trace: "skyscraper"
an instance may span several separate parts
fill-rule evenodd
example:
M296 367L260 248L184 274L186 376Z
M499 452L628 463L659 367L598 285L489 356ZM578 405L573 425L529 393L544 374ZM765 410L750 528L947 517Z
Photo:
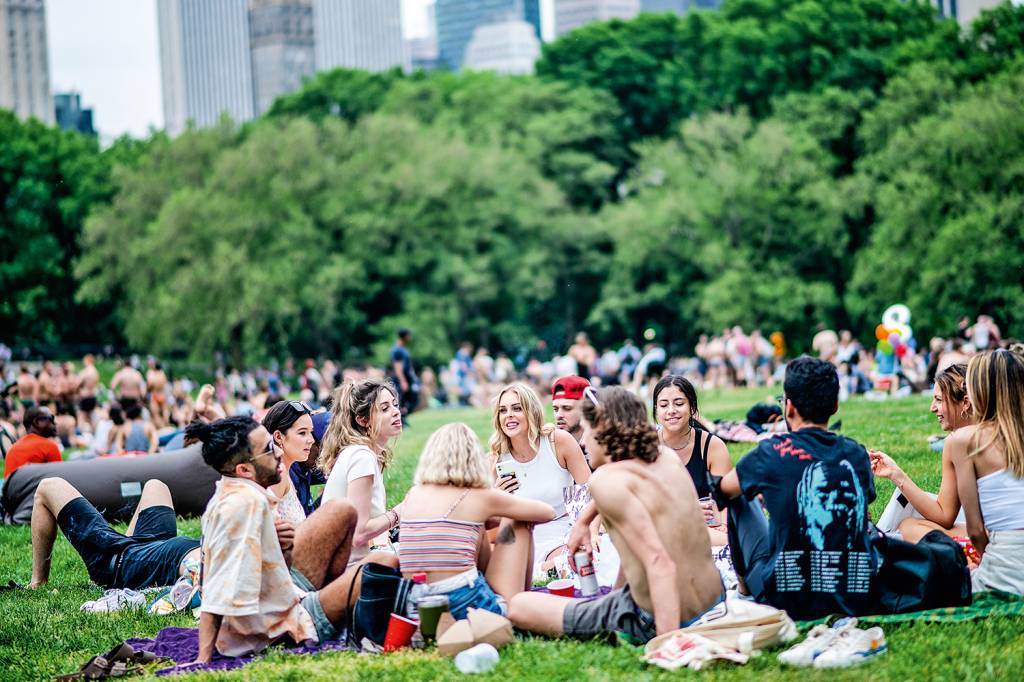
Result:
M539 0L437 0L435 7L440 61L443 65L452 70L458 70L463 64L465 50L473 35L474 30L480 25L504 21L511 19L521 19L534 27L537 38L541 39L541 24Z
M311 0L249 0L249 36L251 51L254 105L256 116L268 110L276 97L299 89L304 79L315 73L314 54L313 7Z
M435 4L432 3L426 7L426 20L427 31L426 35L414 37L407 40L407 46L412 70L422 69L428 71L436 69L440 66L438 57L437 28L435 12Z
M581 26L596 21L605 21L613 18L628 19L635 17L640 11L640 0L555 0L555 36L560 36Z
M685 14L688 10L703 9L716 9L721 6L723 0L642 0L641 7L641 11L646 12L660 12L671 11L681 15Z
M474 70L489 70L504 74L528 74L533 72L534 64L541 54L541 44L532 25L525 21L515 18L481 25L475 29L472 37L465 51L464 68Z
M359 68L374 71L384 70L394 67L407 67L408 62L402 33L401 16L401 0L315 0L313 7L316 70L324 70L338 67Z
M0 108L11 109L21 118L35 117L46 123L54 123L54 111L50 87L44 0L0 0Z
M157 0L164 113L166 130L172 135L182 132L188 120L192 120L199 126L213 125L225 111L236 121L250 120L254 115L253 81L250 51L247 0Z
M74 91L65 93L58 93L54 95L54 104L56 123L59 127L65 130L75 130L86 135L95 136L96 132L93 126L93 113L91 108L85 110L81 106L80 94Z
M956 19L965 29L983 10L992 9L1004 0L934 0L940 16Z

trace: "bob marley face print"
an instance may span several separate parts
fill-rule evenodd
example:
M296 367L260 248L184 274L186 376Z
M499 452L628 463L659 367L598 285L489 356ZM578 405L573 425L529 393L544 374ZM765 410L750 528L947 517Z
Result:
M865 537L867 501L855 471L847 460L833 462L819 461L805 468L797 489L797 502L805 536L809 545L818 550L835 550L854 549L854 542Z

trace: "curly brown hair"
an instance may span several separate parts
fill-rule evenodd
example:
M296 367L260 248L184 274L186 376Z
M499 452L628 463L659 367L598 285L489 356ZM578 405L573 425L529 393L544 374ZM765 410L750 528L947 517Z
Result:
M656 430L649 422L646 408L643 402L629 391L620 387L610 387L595 391L596 402L587 395L582 402L582 415L595 431L594 439L605 447L607 455L612 461L636 459L651 463L658 458L660 444Z

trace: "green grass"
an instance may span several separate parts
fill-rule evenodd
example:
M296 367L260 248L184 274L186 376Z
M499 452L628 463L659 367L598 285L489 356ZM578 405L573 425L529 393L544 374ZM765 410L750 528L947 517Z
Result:
M0 677L3 681L40 679L75 670L91 655L108 650L114 643L131 636L152 636L165 625L194 626L191 616L152 617L136 614L89 615L78 612L79 604L100 594L99 588L90 584L83 564L62 535L55 548L52 580L47 590L0 593ZM702 679L723 680L770 679L825 679L920 680L1024 679L1024 618L995 618L988 621L960 624L914 624L885 626L890 652L864 669L825 672L783 669L769 653L742 667L722 666L700 673ZM304 657L276 653L238 672L192 676L187 679L288 680L437 680L461 678L451 661L434 653L406 652L380 657L341 653ZM635 649L597 644L525 639L503 650L498 668L481 679L585 680L666 678L670 675L689 676L691 672L664 673L641 664ZM925 488L936 489L939 482L939 456L928 449L925 437L938 431L926 399L921 397L883 403L856 401L844 404L840 416L844 433L866 444L886 450ZM417 414L396 448L395 462L386 474L389 500L396 503L410 486L418 453L433 428L450 421L464 420L485 439L490 433L490 415L479 410L450 410ZM0 528L0 579L27 582L31 564L29 528ZM711 418L740 418L750 404L769 395L765 389L702 395L703 412ZM877 517L892 491L891 483L880 481L872 513ZM181 532L198 535L197 520L180 520ZM729 451L737 459L747 448L733 445Z

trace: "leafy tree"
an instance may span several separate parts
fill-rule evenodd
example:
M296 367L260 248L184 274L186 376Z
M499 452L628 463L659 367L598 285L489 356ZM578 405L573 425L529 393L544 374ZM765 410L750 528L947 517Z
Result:
M1021 304L1022 238L1020 215L1024 190L1024 124L1019 111L1024 91L1024 72L1017 70L965 90L958 99L940 105L935 112L898 129L879 152L864 160L862 172L872 187L876 223L868 245L858 253L847 305L866 325L878 317L885 306L901 300L911 306L919 334L947 333L953 320L976 311L990 312L1002 322L1016 325L1023 321ZM913 98L910 106L892 108L914 111Z
M336 116L353 123L364 115L376 111L394 83L404 77L399 68L381 72L374 72L340 68L320 72L307 81L301 89L296 92L284 95L275 100L268 112L268 117L303 116L317 119L329 116Z
M7 343L50 346L66 341L80 341L108 331L104 326L104 310L95 308L79 309L72 304L76 284L71 272L73 259L78 255L78 236L85 216L92 206L109 196L109 167L93 138L49 128L34 119L23 123L10 112L0 110L0 250L4 255L0 265L0 335Z

